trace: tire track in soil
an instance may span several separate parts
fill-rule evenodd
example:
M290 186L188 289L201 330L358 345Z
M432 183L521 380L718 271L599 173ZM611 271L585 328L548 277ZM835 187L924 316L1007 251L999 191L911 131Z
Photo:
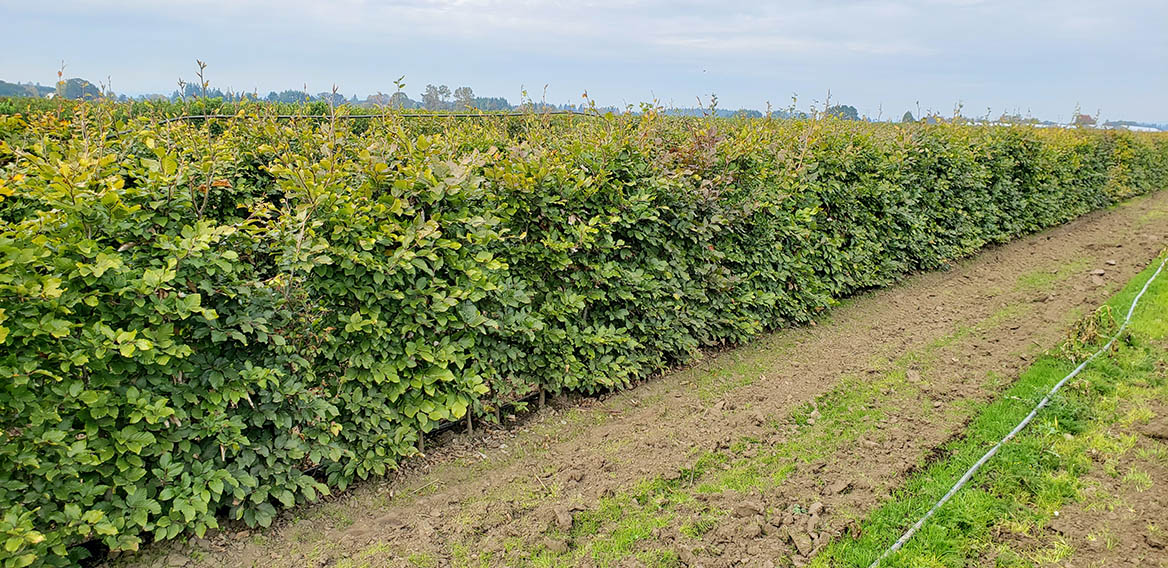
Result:
M707 496L711 504L728 510L743 502L762 504L764 515L725 519L704 537L697 550L679 534L681 519L656 531L641 547L673 549L685 563L713 566L774 566L773 558L789 557L796 566L883 499L940 444L959 433L971 415L968 402L989 400L1038 352L1056 344L1075 317L1101 303L1148 263L1168 241L1168 191L1160 191L1005 245L992 247L946 271L912 275L893 287L848 299L817 325L777 331L741 348L710 355L694 366L601 399L558 400L529 417L518 429L452 436L428 456L410 461L392 478L362 483L343 496L283 514L275 527L261 531L229 530L184 544L159 547L115 564L165 563L174 566L450 565L455 557L491 552L501 559L517 545L539 546L549 525L650 478L675 476L702 452L721 449L745 435L780 444L792 430L772 426L848 379L861 380L907 365L909 390L885 393L888 414L865 438L832 451L827 458L799 465L775 488L750 494L723 493ZM821 503L816 520L784 513L792 503L806 506Z

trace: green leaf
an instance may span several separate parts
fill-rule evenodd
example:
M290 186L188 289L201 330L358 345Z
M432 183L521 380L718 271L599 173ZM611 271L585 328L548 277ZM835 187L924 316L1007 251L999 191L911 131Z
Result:
M437 382L446 382L453 381L455 377L452 371L445 367L430 367L425 376L425 384L431 384Z

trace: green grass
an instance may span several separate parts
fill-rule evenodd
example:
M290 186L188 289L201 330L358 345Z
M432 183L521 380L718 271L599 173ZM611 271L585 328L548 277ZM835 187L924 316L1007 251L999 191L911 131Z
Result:
M1168 211L1160 210L1151 210L1140 217L1139 226L1144 226L1154 222L1158 222L1168 216Z
M1077 273L1084 273L1091 267L1088 259L1082 258L1074 261L1056 266L1053 269L1049 267L1034 270L1021 275L1017 280L1014 289L1022 291L1032 291L1048 289L1053 285L1064 280Z
M770 365L766 354L775 352L784 353L791 352L797 344L798 338L790 334L771 334L761 338L757 341L720 354L713 355L709 364L698 363L681 372L680 381L692 383L701 402L709 404L717 400L727 393L752 384L769 370ZM827 321L826 315L819 322Z
M1108 426L1148 419L1147 400L1168 398L1168 387L1160 367L1168 356L1163 340L1168 334L1168 275L1162 274L1143 297L1125 338L1109 356L1099 358L1063 389L1020 436L1006 446L897 554L888 558L881 566L965 566L989 555L995 557L998 566L1027 566L1055 562L1074 553L1064 541L1036 551L1016 551L993 536L995 530L1031 535L1048 522L1060 506L1080 498L1082 476L1091 465L1091 455L1103 456L1105 465L1139 491L1151 488L1148 474L1137 469L1118 471L1114 458L1133 449L1135 437L1109 435ZM1038 359L1003 396L981 409L962 438L944 447L947 459L933 464L907 481L890 499L865 519L858 540L847 537L835 541L815 559L814 566L867 566L951 487L967 468L1020 421L1049 388L1074 368L1075 363L1060 356L1063 350L1054 350ZM1155 264L1135 278L1106 304L1121 318L1137 292L1155 269Z

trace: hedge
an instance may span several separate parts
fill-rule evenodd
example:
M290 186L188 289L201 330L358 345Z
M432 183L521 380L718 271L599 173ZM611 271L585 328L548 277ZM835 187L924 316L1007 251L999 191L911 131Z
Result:
M1067 220L1168 183L1168 137L1111 131L814 121L675 119L656 115L554 118L419 119L390 114L375 120L276 120L264 106L241 106L235 119L162 124L111 105L80 104L67 110L0 117L0 506L3 566L76 564L89 552L78 543L99 542L116 551L217 527L224 517L267 527L279 510L388 471L415 452L418 435L469 413L489 417L498 405L539 389L588 393L623 387L711 347L744 342L767 330L808 321L839 299Z

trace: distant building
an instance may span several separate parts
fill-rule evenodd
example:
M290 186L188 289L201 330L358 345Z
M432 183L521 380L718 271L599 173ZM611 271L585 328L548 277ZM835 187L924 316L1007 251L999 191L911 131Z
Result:
M1162 130L1155 128L1146 126L1134 125L1121 125L1117 127L1126 129L1130 131L1145 132L1159 132Z

